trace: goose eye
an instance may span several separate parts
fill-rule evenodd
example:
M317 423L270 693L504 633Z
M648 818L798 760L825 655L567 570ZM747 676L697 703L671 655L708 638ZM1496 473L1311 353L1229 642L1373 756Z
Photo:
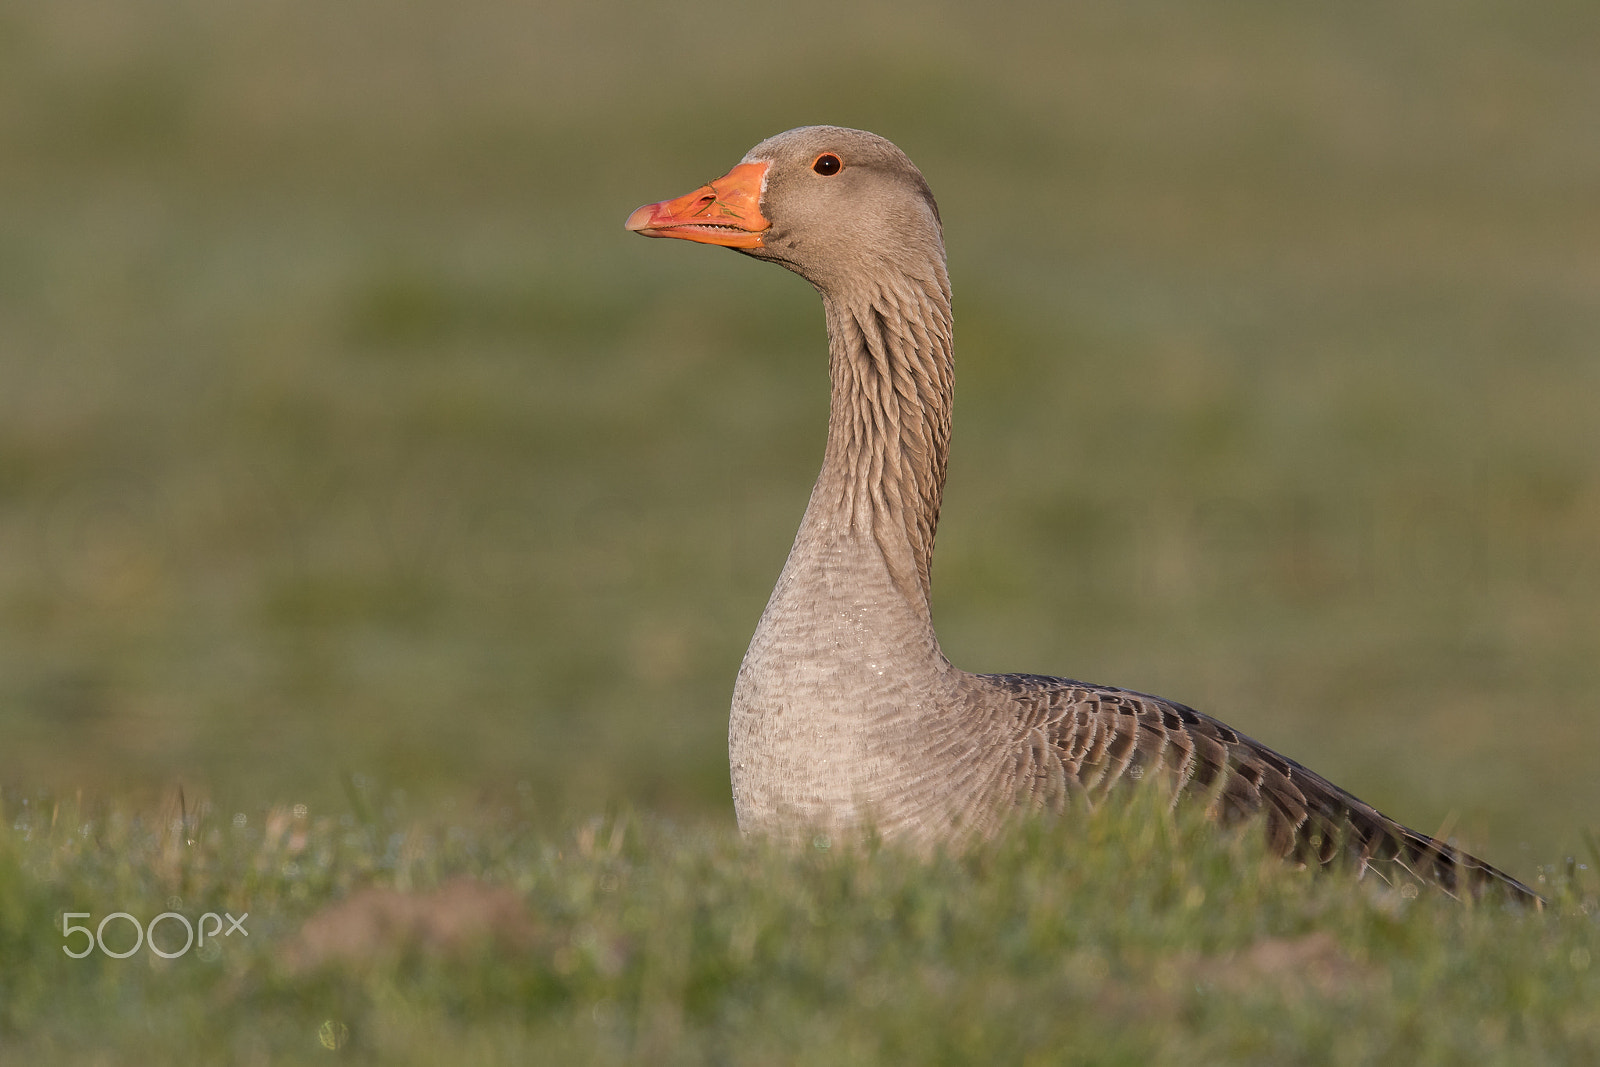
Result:
M813 164L813 170L822 176L830 176L838 173L843 168L839 157L831 153L825 153L816 158Z

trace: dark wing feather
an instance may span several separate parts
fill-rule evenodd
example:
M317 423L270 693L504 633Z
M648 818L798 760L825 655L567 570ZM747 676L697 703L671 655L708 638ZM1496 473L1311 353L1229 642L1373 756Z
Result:
M1043 735L1064 771L1069 792L1095 801L1125 781L1162 773L1174 784L1176 796L1205 798L1209 815L1226 824L1261 814L1272 850L1294 861L1325 866L1346 855L1358 870L1394 882L1408 875L1457 896L1481 897L1486 891L1540 906L1543 897L1487 863L1427 835L1409 829L1306 768L1215 719L1180 704L1136 692L1037 675L1007 674L980 676L1006 693L1025 729Z

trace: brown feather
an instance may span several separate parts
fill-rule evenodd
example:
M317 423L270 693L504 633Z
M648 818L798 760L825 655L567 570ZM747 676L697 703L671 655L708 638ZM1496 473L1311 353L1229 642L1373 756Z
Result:
M1020 706L1019 721L1040 724L1065 772L1077 780L1077 792L1095 801L1132 780L1163 774L1174 789L1175 800L1204 799L1211 814L1225 824L1260 816L1272 851L1302 864L1325 866L1348 860L1360 872L1393 884L1409 878L1433 885L1456 897L1496 893L1524 903L1542 904L1540 895L1495 867L1444 842L1405 827L1310 770L1216 720L1183 705L1145 694L1039 675L978 675Z

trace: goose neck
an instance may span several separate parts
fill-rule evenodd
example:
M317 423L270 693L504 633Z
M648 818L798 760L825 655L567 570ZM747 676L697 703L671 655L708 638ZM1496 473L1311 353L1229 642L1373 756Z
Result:
M823 293L829 334L831 394L829 430L823 467L807 515L807 524L823 522L858 541L856 550L881 558L895 586L925 612L930 598L932 553L946 471L953 395L952 332L949 283L940 263L926 280L900 276L844 294Z

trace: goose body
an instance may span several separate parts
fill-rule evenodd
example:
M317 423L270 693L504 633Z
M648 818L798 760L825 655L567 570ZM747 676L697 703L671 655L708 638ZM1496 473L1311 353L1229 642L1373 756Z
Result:
M1326 864L1345 854L1361 870L1392 881L1415 877L1453 894L1475 896L1487 889L1533 903L1538 895L1488 864L1396 822L1294 761L1182 704L1126 690L1037 675L971 673L954 667L941 652L930 613L931 558L948 453L953 382L951 302L938 208L921 173L893 143L863 131L816 125L789 131L757 144L727 176L682 197L641 207L626 222L630 231L730 247L801 273L821 294L828 328L831 393L829 429L823 464L794 544L739 670L730 716L730 764L738 823L745 833L782 837L867 830L928 845L990 833L1019 810L1052 810L1100 800L1131 779L1159 776L1223 821L1261 814L1273 849L1299 862Z

